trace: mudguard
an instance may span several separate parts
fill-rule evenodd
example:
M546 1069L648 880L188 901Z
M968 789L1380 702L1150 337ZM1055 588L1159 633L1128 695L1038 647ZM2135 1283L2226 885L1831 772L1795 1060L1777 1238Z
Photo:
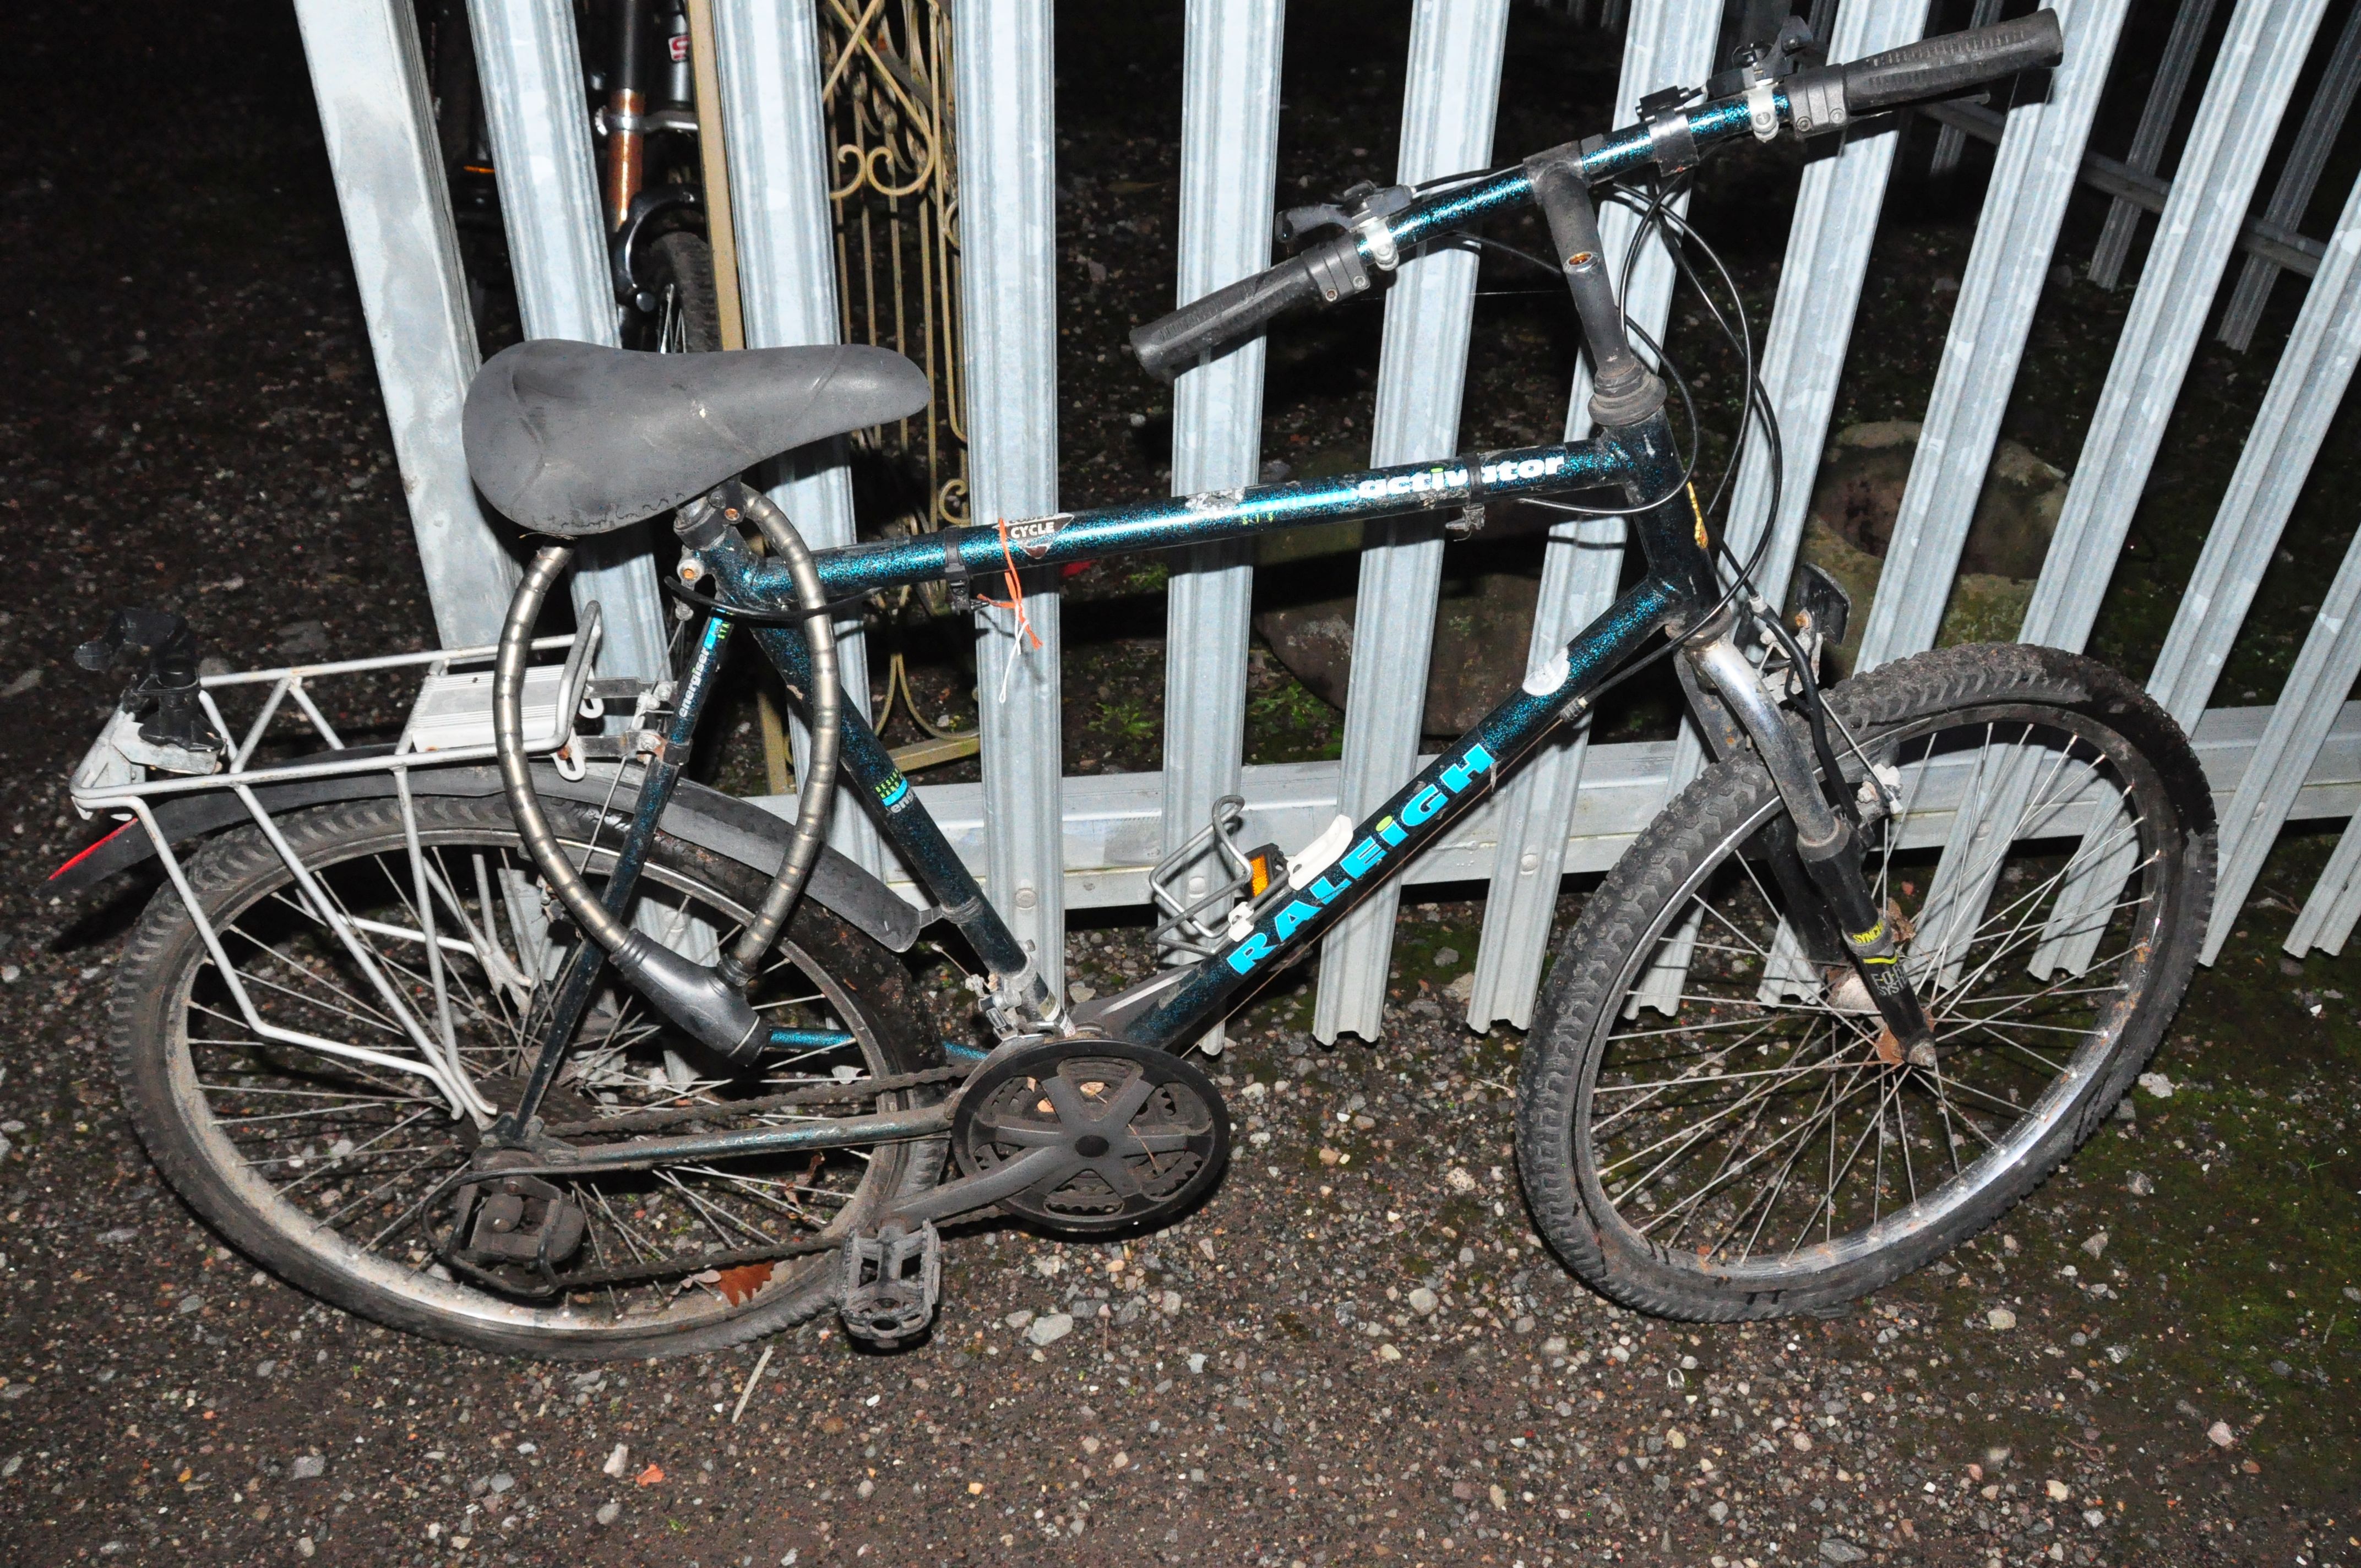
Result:
M776 871L792 836L792 823L737 798L685 779L677 784L661 824L662 830L687 843L747 865L766 876ZM807 894L893 951L907 951L939 911L909 905L877 878L832 849L823 849L807 886ZM56 870L46 883L52 894L78 893L154 856L156 848L137 820L125 823ZM251 819L238 799L225 791L168 796L154 803L159 826L176 847ZM619 787L613 768L594 767L581 779L568 781L546 765L534 766L535 786L543 796L605 808L619 829L628 825L628 806L638 786L637 769L626 769ZM395 790L390 773L372 772L263 786L254 791L263 806L273 813L344 800L391 796ZM418 768L410 773L410 788L417 795L489 796L501 793L497 770L489 766Z

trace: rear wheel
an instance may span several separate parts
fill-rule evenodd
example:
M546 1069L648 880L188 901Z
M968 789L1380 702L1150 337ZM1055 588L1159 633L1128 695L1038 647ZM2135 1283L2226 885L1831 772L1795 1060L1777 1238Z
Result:
M352 930L368 966L316 916L316 903L258 832L225 834L191 867L199 900L221 937L225 970L169 887L145 913L121 967L112 1010L114 1062L136 1127L167 1179L236 1245L303 1289L390 1325L487 1349L588 1359L716 1349L796 1323L834 1301L836 1245L894 1199L928 1187L940 1172L940 1140L762 1159L686 1160L652 1170L554 1179L549 1194L527 1194L502 1241L498 1224L452 1179L471 1159L488 1108L514 1104L539 1038L538 1024L571 942L499 798L419 797L416 863L395 801L344 804L280 819L290 847ZM811 1034L809 1046L765 1058L758 1078L733 1076L612 981L596 998L542 1115L554 1135L581 1143L633 1113L695 1112L653 1132L719 1131L844 1113L844 1106L732 1111L748 1098L940 1066L896 956L806 899L752 995L768 1025ZM708 961L759 902L766 879L750 868L660 837L632 918L675 950ZM553 828L596 888L620 834L588 808L549 801ZM478 1108L456 1117L428 1068L453 1064ZM416 891L424 870L437 941L430 955ZM886 1110L939 1091L913 1089L878 1098ZM242 989L267 1030L256 1030L236 996Z
M1675 801L1619 862L1563 942L1522 1065L1518 1145L1522 1180L1541 1231L1578 1275L1620 1302L1678 1318L1730 1320L1827 1310L1916 1269L1991 1223L2048 1176L2110 1112L2157 1046L2187 985L2211 904L2215 851L2211 795L2184 736L2152 700L2103 665L2048 650L2013 646L1957 648L1887 665L1833 691L1829 705L1891 787L1865 824L1863 872L1905 939L1905 962L1935 1026L1933 1059L1908 1059L1889 1044L1849 966L1811 963L1799 950L1764 850L1785 808L1752 753L1713 766Z
M642 253L637 268L643 289L655 302L654 311L639 318L644 341L635 345L664 354L717 352L722 348L713 258L707 239L692 232L677 230L658 236Z

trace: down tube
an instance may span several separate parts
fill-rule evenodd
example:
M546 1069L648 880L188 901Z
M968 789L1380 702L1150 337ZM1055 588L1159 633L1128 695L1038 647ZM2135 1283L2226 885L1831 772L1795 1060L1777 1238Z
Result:
M1625 595L1567 644L1559 665L1529 676L1522 690L1501 703L1356 828L1342 858L1281 905L1266 912L1249 931L1204 960L1175 995L1126 1033L1136 1042L1167 1049L1196 1037L1256 987L1304 953L1373 887L1393 876L1485 795L1505 772L1535 746L1567 709L1605 679L1639 643L1694 601L1680 585L1652 576Z

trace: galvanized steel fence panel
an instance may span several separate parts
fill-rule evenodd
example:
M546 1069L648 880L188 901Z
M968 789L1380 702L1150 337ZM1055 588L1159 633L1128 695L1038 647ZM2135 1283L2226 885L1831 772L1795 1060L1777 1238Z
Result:
M820 107L820 40L812 0L716 0L715 17L745 343L750 347L830 345L841 340L832 221L823 176L831 164ZM769 489L813 545L826 548L855 540L853 497L843 440L838 439L802 449L781 463ZM874 872L885 870L884 846L857 795L841 789L829 836L835 847ZM867 646L857 614L837 625L840 674L846 701L867 717L871 707ZM799 779L809 742L807 729L790 717L789 727Z
M920 789L1052 982L1060 983L1064 909L1146 903L1145 869L1195 830L1222 793L1248 797L1247 836L1301 845L1341 812L1358 816L1414 767L1443 543L1431 521L1371 529L1362 564L1360 624L1388 626L1354 661L1343 763L1241 765L1251 564L1235 546L1196 552L1171 576L1164 773L1062 780L1055 588L1028 581L1022 618L994 610L978 619L984 782ZM390 0L297 5L442 637L479 642L495 628L514 569L483 526L457 451L457 406L476 358L412 18ZM2205 709L2205 701L2361 349L2361 219L2348 202L2150 685L2193 732L2217 794L2235 795L2225 827L2225 911L2284 819L2349 816L2361 803L2361 706L2341 700L2361 666L2361 544L2348 558L2276 709ZM2069 196L2095 166L2084 148L2130 0L2056 0L2070 47L2042 102L2011 106L1884 568L1862 635L1862 668L1932 645ZM2189 139L2023 635L2079 647L2090 626L2184 371L2326 0L2242 0ZM972 510L979 521L1057 509L1053 83L1050 0L967 1L956 13ZM1528 1022L1562 873L1605 869L1701 761L1695 738L1550 749L1413 871L1411 882L1490 879L1469 1022ZM838 334L812 0L717 0L749 343L829 343ZM612 342L616 326L568 5L476 0L476 35L527 331ZM1760 581L1776 598L1791 573L1898 137L1877 126L1806 167L1763 357L1789 443L1779 507L1760 452L1739 473L1732 544L1746 554L1769 532ZM1191 0L1186 34L1179 298L1192 298L1268 262L1283 0ZM1471 255L1442 249L1408 261L1388 303L1372 461L1442 457L1456 449L1476 267ZM1417 0L1399 177L1412 181L1488 161L1509 0ZM1181 494L1253 482L1259 455L1260 345L1186 373L1174 391L1173 488ZM1382 1018L1399 883L1339 926L1323 954L1315 1032L1376 1035ZM1709 73L1724 16L1720 0L1637 0L1626 37L1618 123L1647 90ZM1611 598L1624 549L1620 524L1583 521L1552 532L1532 645L1552 652ZM2183 0L2125 174L2147 203L2212 16L2213 0ZM2361 72L2361 18L2345 28L2263 225L2291 230ZM579 591L605 601L616 669L661 649L664 626L645 552L606 559ZM851 538L851 490L837 454L823 452L782 478L777 492L817 543ZM2290 943L2340 945L2361 912L2361 835L2348 832ZM1833 58L1875 52L1917 35L1924 5L1839 6ZM1627 303L1636 323L1661 333L1674 289L1669 262L1643 258ZM2112 212L2092 274L2111 282L2128 250L2137 208ZM2250 262L2224 326L2257 311L2271 274ZM881 865L865 821L841 812L847 848ZM1619 258L1635 223L1610 208L1606 240ZM1587 375L1575 387L1567 430L1587 430ZM848 667L866 668L859 635L847 629ZM2048 962L2073 959L2056 931Z
M1185 31L1177 303L1190 302L1271 264L1284 0L1202 0L1189 7ZM1253 549L1246 542L1224 542L1187 551L1169 575L1161 852L1169 856L1203 828L1217 800L1240 791L1253 581ZM1266 345L1260 339L1182 374L1173 389L1172 492L1181 495L1252 485L1259 468ZM1193 904L1211 889L1219 869L1202 861L1180 869L1184 902Z
M1444 544L1439 519L1419 517L1366 526L1355 625L1388 628L1384 638L1357 638L1348 685L1338 810L1358 821L1412 773L1422 724ZM1441 248L1404 258L1387 302L1370 462L1382 466L1450 455L1455 451L1478 258L1465 249ZM1483 166L1489 162L1509 0L1415 0L1397 180L1413 183ZM1400 883L1377 888L1334 928L1323 947L1312 1032L1324 1042L1345 1031L1374 1038L1382 1017Z

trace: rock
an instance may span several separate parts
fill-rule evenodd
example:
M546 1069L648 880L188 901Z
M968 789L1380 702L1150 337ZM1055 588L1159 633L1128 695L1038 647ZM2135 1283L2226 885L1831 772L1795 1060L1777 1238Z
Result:
M2136 1122L2136 1110L2132 1097L2127 1094L2117 1101L2112 1114L2114 1119L2119 1122L2133 1123Z
M1158 1309L1167 1317L1177 1316L1182 1309L1182 1298L1177 1290L1167 1289L1157 1299Z
M1021 1331L1033 1321L1037 1315L1031 1309L1021 1309L1010 1313L1003 1320L1006 1327L1013 1331Z
M614 1447L602 1466L603 1474L609 1477L620 1478L628 1473L630 1451L627 1445L619 1442Z
M2137 1087L2158 1099L2169 1099L2174 1093L2175 1085L2166 1074L2158 1071L2147 1071L2140 1074L2136 1080Z
M2206 1437L2216 1446L2226 1449L2235 1443L2235 1434L2226 1421L2217 1420L2207 1429Z
M325 655L331 650L325 625L320 620L305 620L287 624L279 629L277 634L277 649L281 655L295 661L315 660Z
M1464 1007L1472 1002L1475 984L1475 975L1472 970L1458 974L1442 988L1439 993Z
M1664 1441L1667 1446L1676 1451L1684 1450L1687 1444L1686 1436L1681 1429L1675 1427L1667 1430L1664 1435Z
M2096 1232L2081 1243L2079 1249L2095 1259L2103 1255L2109 1242L2109 1233L2103 1229Z
M1462 1168L1454 1167L1447 1169L1444 1174L1444 1184L1453 1192L1464 1195L1477 1190L1477 1182L1470 1173Z
M178 1314L184 1315L193 1314L203 1309L205 1298L201 1294L192 1293L181 1298L175 1308Z
M2059 1502L2067 1501L2071 1494L2071 1489L2066 1483L2054 1479L2045 1481L2045 1489L2050 1500Z
M41 684L44 674L43 670L37 666L27 669L0 688L0 697L13 697L22 696L35 689Z
M1073 1329L1074 1320L1071 1315L1062 1312L1054 1312L1035 1319L1027 1329L1025 1337L1037 1347L1044 1347L1067 1336Z
M1435 968L1440 970L1453 970L1459 963L1461 956L1455 948L1445 947L1435 950L1433 956L1433 961Z
M1960 572L1938 632L1937 644L2013 640L2023 620L2066 496L2066 476L2015 442L2002 442L1996 449L1960 562ZM1836 433L1818 472L1802 546L1802 557L1834 577L1853 600L1848 642L1838 645L1839 663L1848 670L1872 601L1921 432L1916 422L1888 421L1852 425Z
M1830 1537L1820 1543L1819 1553L1822 1559L1831 1563L1850 1564L1865 1561L1869 1554L1861 1548L1841 1538Z
M1707 1509L1708 1516L1717 1524L1726 1521L1730 1513L1730 1508L1726 1502L1715 1501Z
M1986 1313L1987 1321L1992 1330L2004 1331L2014 1329L2017 1321L2015 1315L2012 1310L2004 1307L1994 1307Z
M611 1526L619 1517L621 1510L620 1501L609 1500L601 1505L595 1512L594 1517L597 1523L601 1526Z
M1391 1343L1383 1343L1378 1345L1375 1354L1383 1362L1399 1362L1401 1358L1401 1352Z
M1424 1286L1420 1286L1410 1291L1406 1298L1407 1304L1421 1316L1431 1316L1439 1307L1439 1299L1433 1290Z
M298 1539L295 1545L299 1556L308 1560L313 1556L316 1549L313 1538L306 1535Z
M1545 1339L1540 1347L1542 1354L1546 1357L1564 1357L1568 1352L1568 1343L1563 1335L1552 1335Z
M2134 1197L2144 1197L2151 1195L2155 1190L2154 1182L2145 1172L2135 1171L2130 1174L2126 1183L2127 1190Z
M119 1245L135 1239L139 1234L136 1226L121 1226L99 1234L95 1240L105 1245Z
M1187 1356L1188 1370L1192 1374L1203 1374L1208 1357L1202 1353L1192 1353Z
M326 1462L324 1456L316 1454L299 1455L293 1462L290 1473L293 1479L303 1479L317 1478L323 1475L326 1467Z
M503 1472L494 1474L487 1478L487 1488L494 1495L503 1494L515 1486L514 1476Z

